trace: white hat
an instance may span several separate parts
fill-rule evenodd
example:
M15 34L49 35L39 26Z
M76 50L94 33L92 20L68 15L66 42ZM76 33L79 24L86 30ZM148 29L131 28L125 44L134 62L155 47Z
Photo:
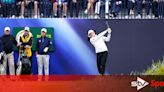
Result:
M46 28L42 28L41 31L42 32L43 32L47 33L47 29Z
M5 27L4 31L10 31L10 27Z
M90 34L94 32L95 31L91 29L91 30L88 31L88 37L90 37Z
M30 28L29 27L25 27L24 30L30 32Z

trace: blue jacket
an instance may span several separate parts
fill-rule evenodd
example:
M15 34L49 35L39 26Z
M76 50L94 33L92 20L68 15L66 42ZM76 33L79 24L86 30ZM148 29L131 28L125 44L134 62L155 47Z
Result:
M45 49L43 48L49 47L50 49L50 46L52 43L50 39L51 38L46 37L42 38L44 37L41 37L37 39L36 48L36 52L37 50L38 54L44 54L42 55L47 54L48 54L49 51L46 52L46 54L43 50ZM42 40L43 38L44 40L45 41Z

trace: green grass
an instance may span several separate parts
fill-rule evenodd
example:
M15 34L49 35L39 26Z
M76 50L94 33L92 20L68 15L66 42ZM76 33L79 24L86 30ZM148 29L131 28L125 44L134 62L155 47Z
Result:
M152 63L152 65L145 70L141 71L143 72L132 71L130 75L164 75L164 59L162 60L160 60Z

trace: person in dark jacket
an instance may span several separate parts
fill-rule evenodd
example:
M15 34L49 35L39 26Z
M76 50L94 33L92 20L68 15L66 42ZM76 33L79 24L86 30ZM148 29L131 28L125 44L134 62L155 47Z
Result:
M38 65L38 75L43 75L42 73L43 65L44 67L44 71L45 75L49 75L49 58L50 58L48 54L49 50L49 48L52 43L50 39L51 38L46 37L47 29L43 28L41 30L41 37L37 39L37 44L36 45L37 51L36 49L36 54Z
M10 28L9 27L5 27L4 32L4 34L1 39L2 39L3 49L5 54L4 57L4 62L3 64L5 68L6 70L7 68L6 69L7 63L8 60L9 68L9 74L11 75L15 75L15 70L14 59L14 55L13 46L15 45L16 47L17 43L14 37L14 35L13 37L10 33Z

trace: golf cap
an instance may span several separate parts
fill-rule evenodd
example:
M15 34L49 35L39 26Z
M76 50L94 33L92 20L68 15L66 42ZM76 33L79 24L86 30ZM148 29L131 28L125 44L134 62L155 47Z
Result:
M30 32L30 28L29 27L25 27L24 30Z
M43 32L47 33L47 29L46 28L42 28L41 31L42 32Z
M7 32L5 31L10 31L10 27L5 27L4 31Z
M90 37L90 34L94 32L95 31L91 29L91 30L88 31L88 37Z

